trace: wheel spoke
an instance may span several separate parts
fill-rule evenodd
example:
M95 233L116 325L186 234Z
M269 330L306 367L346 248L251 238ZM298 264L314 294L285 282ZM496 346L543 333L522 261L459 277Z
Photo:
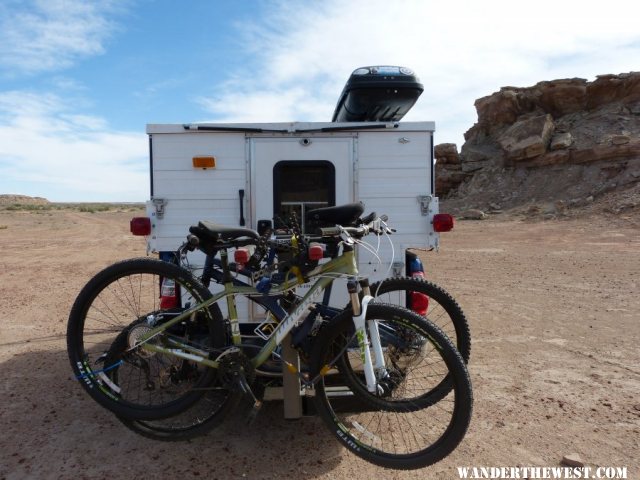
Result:
M463 360L446 336L434 325L414 313L398 309L390 305L370 304L367 313L367 320L375 320L388 332L394 332L398 339L388 338L382 345L387 374L392 376L390 381L379 380L382 391L374 394L368 391L362 372L362 361L348 349L336 362L340 377L323 376L316 390L316 407L333 432L345 432L338 435L353 452L376 464L393 468L419 468L438 461L452 451L462 439L469 423L471 408L471 387ZM349 312L336 319L321 334L314 352L313 365L318 368L343 347L353 328ZM341 382L348 386L352 394L347 403L344 396L334 396L328 386ZM391 345L404 345L410 340L412 348L399 348Z
M102 271L83 289L75 303L70 316L68 331L69 357L81 383L95 400L118 415L126 417L128 422L145 421L152 423L143 426L147 431L154 428L154 421L160 422L158 428L163 428L161 419L188 410L203 397L216 378L216 372L196 362L169 354L134 348L138 341L152 326L146 322L153 317L159 326L164 319L174 317L179 311L171 311L172 315L164 315L159 306L161 277L170 279L189 302L202 302L212 295L186 271L174 265L156 260L142 259L118 263ZM190 321L181 323L167 329L167 334L179 344L192 345L206 352L214 347L214 322L222 322L220 311L215 307L200 310ZM162 342L165 334L159 334L149 341L155 343ZM214 409L209 415L199 415L208 420L219 411ZM97 372L93 375L78 365L85 365ZM193 416L184 427L187 431L194 421ZM220 391L226 401L229 393ZM226 339L220 339L220 347L224 346ZM210 401L202 405L214 406Z

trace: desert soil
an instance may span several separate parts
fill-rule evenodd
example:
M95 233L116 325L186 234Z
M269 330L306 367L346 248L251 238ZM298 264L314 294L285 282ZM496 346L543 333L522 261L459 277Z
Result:
M475 394L474 418L465 440L452 455L434 466L415 472L395 472L371 466L343 450L316 417L292 421L282 419L281 403L270 404L249 430L238 418L206 436L184 443L168 444L145 439L127 430L111 414L94 403L71 377L65 342L66 318L76 294L95 272L116 260L145 254L144 241L127 233L131 212L83 213L65 210L50 212L0 211L0 355L0 479L165 478L419 478L456 479L458 466L558 466L563 456L576 452L590 466L627 466L629 479L640 478L640 227L627 218L598 216L534 222L500 215L483 221L458 222L454 231L443 235L441 252L423 254L428 276L458 298L469 319L473 340L470 368Z

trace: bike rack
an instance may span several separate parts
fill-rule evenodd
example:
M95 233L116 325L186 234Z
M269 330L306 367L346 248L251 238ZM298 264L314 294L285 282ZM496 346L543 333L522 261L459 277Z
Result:
M289 334L284 339L282 343L283 373L283 389L284 419L298 419L302 417L303 413L301 391L301 384L299 376L295 373L291 372L287 367L288 363L293 364L299 372L300 366L300 361L298 353L291 345L291 335Z

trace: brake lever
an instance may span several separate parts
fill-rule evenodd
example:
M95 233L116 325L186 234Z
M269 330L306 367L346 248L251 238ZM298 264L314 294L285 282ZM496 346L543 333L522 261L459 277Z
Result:
M339 236L342 242L348 245L354 245L355 243L354 239L348 234L345 230L341 229Z
M380 233L390 234L395 233L397 230L388 226L387 224L388 216L385 214L379 217L379 219L383 227L383 231Z

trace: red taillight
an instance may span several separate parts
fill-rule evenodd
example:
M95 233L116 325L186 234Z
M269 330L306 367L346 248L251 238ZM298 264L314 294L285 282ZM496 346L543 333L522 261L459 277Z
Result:
M133 235L140 236L146 236L150 235L151 231L151 222L150 218L146 217L134 217L130 222L130 230Z
M313 261L317 261L323 258L324 254L324 250L322 246L317 244L313 245L311 245L308 250L308 256L309 260Z
M446 232L451 231L454 227L454 217L449 214L435 214L433 218L433 228L435 232Z
M250 257L248 249L243 248L239 248L235 250L234 255L234 259L237 264L244 265L248 262Z
M171 309L179 306L178 296L179 298L179 288L173 279L163 278L161 283L160 300L160 309Z

